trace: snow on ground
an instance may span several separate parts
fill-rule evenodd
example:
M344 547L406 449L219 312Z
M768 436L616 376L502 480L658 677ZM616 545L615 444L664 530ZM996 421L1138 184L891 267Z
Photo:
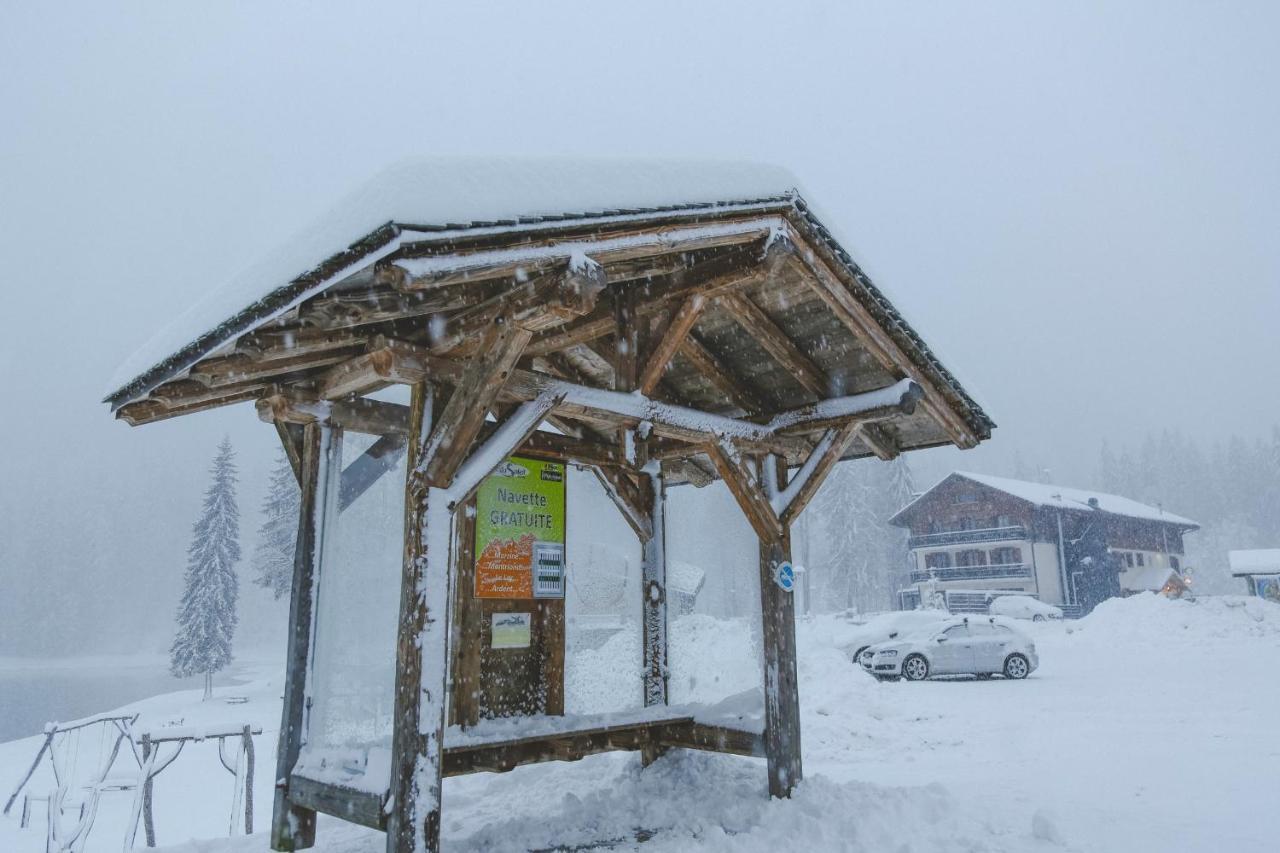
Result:
M1274 797L1280 789L1280 748L1274 735L1280 703L1280 607L1257 599L1205 598L1195 602L1168 601L1151 594L1106 603L1080 623L1026 625L1039 646L1042 665L1026 682L951 680L917 684L876 682L853 667L838 649L854 627L839 616L818 617L798 625L805 780L789 802L766 799L763 761L676 751L642 773L635 755L613 754L447 780L443 833L448 850L516 851L617 841L630 850L637 829L658 830L643 851L770 851L784 849L851 851L1269 851L1276 832ZM157 781L157 821L160 843L225 834L231 779L205 744L181 759ZM754 677L750 627L745 622L697 616L672 621L672 647L704 650L700 664L676 663L673 676L683 701L716 699L734 693ZM270 730L260 741L256 802L262 829L268 820L280 673L263 671L253 683L229 690L248 697L246 705L200 704L197 693L168 694L137 705L149 716L199 726L216 716L263 721ZM598 700L624 689L632 674L609 654L639 647L621 635L569 668L569 700L592 710L624 710L599 707ZM373 853L382 849L381 835L321 818L319 853ZM268 849L265 834L245 838L179 843L170 853L259 853ZM29 739L0 745L0 782L7 788L25 769L38 743ZM0 820L0 849L22 853L43 850L42 832L16 830L16 820ZM106 807L87 852L119 849L119 816Z

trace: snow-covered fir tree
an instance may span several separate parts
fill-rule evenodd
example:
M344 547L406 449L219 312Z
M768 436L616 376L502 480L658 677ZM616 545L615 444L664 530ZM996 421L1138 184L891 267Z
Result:
M254 572L253 582L272 591L275 598L279 599L291 590L300 498L297 481L287 457L281 450L270 478L268 490L262 508L264 519L260 529L252 560Z
M889 464L873 459L839 463L815 497L810 509L812 552L810 559L816 603L823 608L834 609L881 610L891 608L907 567L907 531L891 526L887 520L914 497L911 473L906 459L899 457Z
M229 438L223 438L211 467L212 481L205 494L201 517L194 525L192 542L189 548L184 592L177 616L178 630L171 648L171 673L178 678L204 674L204 699L212 697L212 675L224 668L232 661L232 643L237 623L238 578L234 567L241 557L239 542L239 515L236 500L237 471Z
M1206 448L1175 429L1147 435L1137 450L1124 445L1117 456L1105 443L1100 452L1096 481L1101 489L1157 506L1199 522L1202 529L1186 534L1184 564L1193 580L1193 590L1204 593L1241 593L1244 585L1230 575L1227 560L1228 550L1273 547L1280 541L1280 426L1275 426L1267 438L1246 439L1235 435Z

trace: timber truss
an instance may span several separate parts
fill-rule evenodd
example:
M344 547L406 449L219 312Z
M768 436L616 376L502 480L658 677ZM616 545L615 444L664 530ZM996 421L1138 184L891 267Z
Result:
M279 748L272 845L284 851L312 845L317 810L387 830L389 851L438 850L443 777L618 749L639 749L646 762L672 746L765 756L771 794L784 797L802 777L793 606L773 575L790 556L789 528L839 460L872 455L888 461L905 450L948 444L969 448L989 436L992 423L796 197L435 228L390 223L217 326L110 395L118 417L137 425L249 400L278 431L303 490L290 619L289 670ZM450 621L465 613L471 596L450 597L466 567L467 506L482 480L507 456L516 452L591 469L642 543L643 663L639 692L651 714L624 726L598 726L496 743L450 742L447 722L474 723L476 710L461 704L481 676L476 649L450 641ZM295 773L305 733L312 637L325 630L313 608L325 527L406 456L405 530L390 786L382 797ZM668 486L722 479L759 538L764 667L764 732L703 726L667 705L665 497ZM378 436L362 455L341 468L344 430ZM389 401L394 386L410 389L408 404Z

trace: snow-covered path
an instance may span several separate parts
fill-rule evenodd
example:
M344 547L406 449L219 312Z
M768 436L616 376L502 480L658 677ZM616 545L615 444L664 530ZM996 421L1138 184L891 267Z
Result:
M674 753L642 773L634 756L615 754L447 781L444 832L448 850L530 850L634 837L636 828L659 829L643 851L767 851L791 849L854 851L1260 851L1272 849L1280 768L1275 726L1280 713L1280 608L1257 600L1169 602L1151 596L1107 605L1081 624L1033 626L1043 666L1027 682L975 681L881 684L853 669L839 648L851 627L831 616L800 625L802 708L806 781L790 802L766 800L762 761L695 753ZM160 841L172 842L183 834L213 836L226 821L222 792L230 780L213 759L194 762L157 789ZM322 818L317 849L322 853L376 853L382 836ZM267 838L257 837L178 844L180 853L263 853ZM36 853L44 848L42 835L0 820L0 850ZM6 787L32 753L30 740L0 745L0 779ZM270 717L279 690L263 681L242 712ZM193 696L176 693L148 701L155 713L174 716ZM262 826L269 806L270 749L264 748L258 798ZM118 835L104 828L87 851L119 850ZM732 685L741 680L723 661L707 661L708 670ZM191 812L211 790L217 818ZM726 622L721 630L741 633L741 623Z

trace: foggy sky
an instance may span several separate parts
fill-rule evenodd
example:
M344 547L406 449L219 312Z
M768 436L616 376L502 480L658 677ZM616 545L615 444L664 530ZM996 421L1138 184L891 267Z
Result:
M854 255L1000 425L990 446L966 453L928 451L912 461L935 478L954 466L1000 470L1015 452L1067 484L1088 486L1102 437L1120 444L1167 425L1202 438L1261 434L1280 419L1280 157L1275 4L1078 3L1056 4L684 3L609 8L602 3L364 5L339 12L322 4L3 4L0 25L0 388L0 655L33 650L19 632L31 625L48 653L165 645L188 541L215 442L228 432L241 452L246 540L251 533L275 439L247 406L135 429L114 421L99 399L116 364L198 297L323 211L337 196L396 158L435 153L681 155L761 159L791 167Z

